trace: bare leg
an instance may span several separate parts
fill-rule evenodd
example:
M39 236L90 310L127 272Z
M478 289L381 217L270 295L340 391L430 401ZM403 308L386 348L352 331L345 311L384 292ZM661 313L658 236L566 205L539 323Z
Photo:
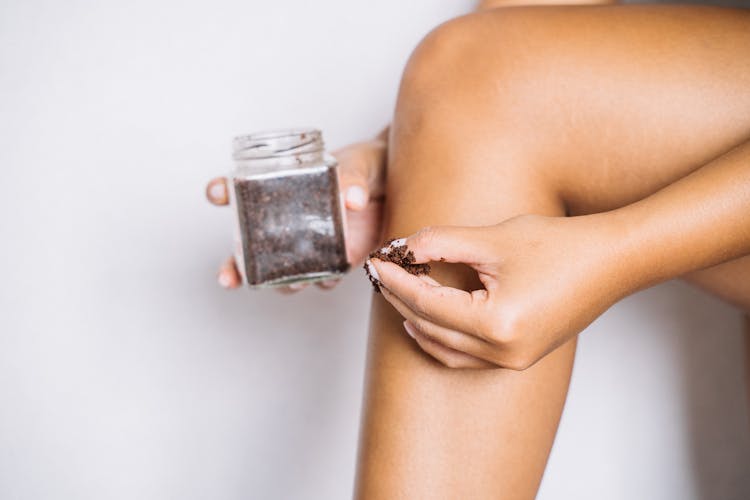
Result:
M746 256L719 265L692 273L684 278L689 282L749 312L750 312L750 256Z
M386 225L387 236L400 236L431 224L489 225L523 212L552 215L597 213L643 198L740 143L750 134L750 16L739 11L666 7L502 9L455 20L434 31L415 52L404 75L392 132ZM377 295L373 303L370 346L357 489L358 498L533 498L538 488L566 395L576 345L570 341L524 372L493 370L471 372L446 369L425 356L407 337L398 315ZM465 289L479 287L473 275L459 266L437 265L436 279Z
M368 376L358 497L370 499L453 498L486 498L488 488L531 496L537 488L552 442L567 390L575 349L573 341L523 373L496 370L471 372L450 371L423 355L405 334L399 315L378 295L373 301ZM526 211L562 215L562 207L553 197L534 187L533 178L513 166L518 158L506 157L509 179L503 183L503 195L481 175L484 167L472 155L481 151L456 142L454 125L444 119L434 126L412 122L411 112L399 112L395 123L389 183L388 234L395 235L409 234L425 224L488 224ZM434 274L440 281L467 288L478 287L474 277L457 267L437 266ZM464 176L454 169L439 173L449 159L457 164L481 166ZM484 143L495 150L495 143Z

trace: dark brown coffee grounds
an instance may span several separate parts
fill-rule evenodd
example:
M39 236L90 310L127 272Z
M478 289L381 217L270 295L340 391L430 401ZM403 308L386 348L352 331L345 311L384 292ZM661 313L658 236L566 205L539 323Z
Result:
M239 178L233 180L242 236L242 241L246 278L249 285L270 284L306 279L333 273L345 273L349 267L346 256L336 171L332 168L312 168L277 177Z
M429 275L431 269L429 264L416 264L413 252L405 245L391 247L390 244L396 239L390 239L384 243L382 247L370 253L368 258L375 258L397 264L411 274L416 275ZM369 280L372 284L375 292L380 293L380 287L383 284L371 274L366 263L363 267Z

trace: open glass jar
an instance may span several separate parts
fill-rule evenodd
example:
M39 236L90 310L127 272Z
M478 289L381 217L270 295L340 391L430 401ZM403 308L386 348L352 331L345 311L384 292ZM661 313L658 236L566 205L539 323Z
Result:
M325 152L321 131L311 129L265 132L236 137L233 142L233 157L236 165L229 177L229 199L235 215L235 258L244 283L251 287L281 286L299 282L329 279L339 276L349 270L345 242L345 223L343 203L339 190L336 160Z

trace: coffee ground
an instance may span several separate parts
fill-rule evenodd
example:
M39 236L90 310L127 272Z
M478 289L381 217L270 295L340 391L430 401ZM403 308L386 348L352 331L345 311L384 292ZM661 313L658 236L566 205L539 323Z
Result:
M337 178L335 168L304 168L286 175L243 178L234 179L234 183L241 235L242 250L247 283L252 286L267 284L284 283L342 274L350 268L347 260Z
M376 258L384 261L391 262L398 265L413 275L428 275L431 269L429 264L416 264L413 252L405 245L391 247L390 244L396 239L390 239L384 243L382 247L370 253L368 259ZM372 285L376 293L380 293L380 287L383 284L371 274L365 262L364 268L367 276Z

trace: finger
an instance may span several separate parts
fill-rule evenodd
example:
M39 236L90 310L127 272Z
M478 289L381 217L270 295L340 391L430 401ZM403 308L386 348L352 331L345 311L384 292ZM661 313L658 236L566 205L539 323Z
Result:
M442 286L441 284L431 277L425 274L421 275L418 275L418 278L428 284L434 286Z
M220 285L225 288L232 289L239 287L241 284L241 278L235 263L234 257L229 257L220 267L217 278Z
M376 269L377 278L387 290L398 297L410 309L420 316L438 325L486 339L482 322L487 315L487 290L479 290L471 292L445 286L435 286L409 273L397 265L377 259L371 259L367 261Z
M422 229L416 233L404 239L396 240L401 244L405 244L413 253L417 264L431 261L442 261L456 263L477 264L485 260L486 250L482 240L487 227L439 226L430 226Z
M281 287L276 288L277 292L283 295L291 295L299 292L303 290L309 286L309 283L303 282L299 282L297 283L293 283L289 285Z
M397 297L389 292L387 289L383 289L382 293L385 299L412 325L427 337L450 349L480 358L485 359L491 346L486 342L473 336L437 325L419 316L413 311Z
M404 327L408 334L415 340L422 350L448 368L459 369L481 369L498 368L496 365L442 345L438 342L424 335L408 321L404 321Z
M367 206L369 199L369 194L366 188L360 184L354 184L345 188L344 193L345 205L347 209L358 211L362 210Z
M227 186L225 177L218 177L209 181L206 187L206 197L212 204L220 206L226 205L229 203Z
M382 179L378 172L385 169L380 165L375 151L364 151L357 149L355 154L352 148L334 154L340 162L338 170L340 187L346 208L356 211L363 210L368 204L371 198L377 195L382 195ZM365 148L366 144L359 147Z
M316 282L316 286L321 289L324 290L330 290L334 288L339 284L340 280L341 279L330 279L328 280L327 280Z
M345 150L340 152L334 152L333 154L339 162L338 172L340 188L347 209L358 211L364 209L369 201L368 176L368 168L367 161L361 158L360 155L354 155L349 151Z

